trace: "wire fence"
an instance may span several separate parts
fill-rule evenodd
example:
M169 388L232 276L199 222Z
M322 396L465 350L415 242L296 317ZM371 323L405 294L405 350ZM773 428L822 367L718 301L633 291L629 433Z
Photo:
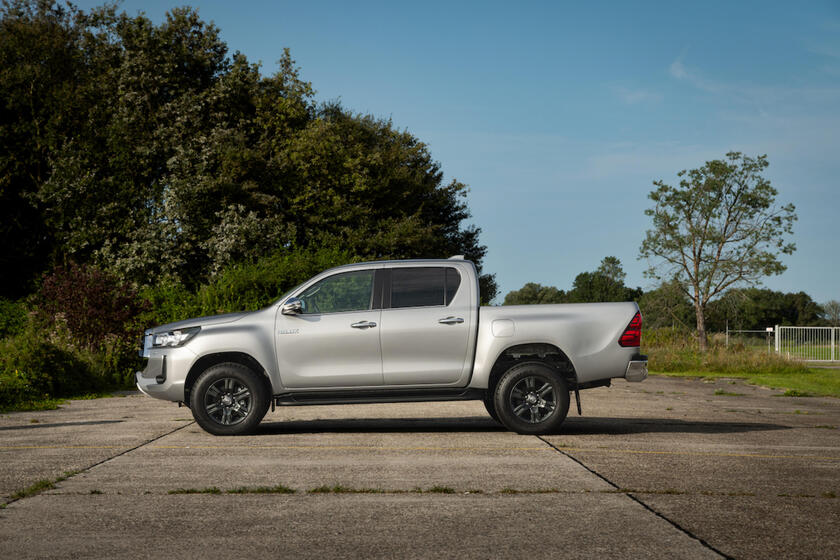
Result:
M734 330L727 327L726 334L726 347L742 347L748 349L765 351L770 355L774 350L774 332L772 328L761 330Z

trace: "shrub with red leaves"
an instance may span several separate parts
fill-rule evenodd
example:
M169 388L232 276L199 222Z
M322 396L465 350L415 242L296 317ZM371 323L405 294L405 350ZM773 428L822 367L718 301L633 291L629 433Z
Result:
M149 308L149 302L141 298L133 287L94 267L72 263L67 266L56 267L51 273L44 276L41 288L35 298L37 318L53 326L64 325L75 342L88 349L96 350L109 340L127 341L136 337L133 331L138 315Z

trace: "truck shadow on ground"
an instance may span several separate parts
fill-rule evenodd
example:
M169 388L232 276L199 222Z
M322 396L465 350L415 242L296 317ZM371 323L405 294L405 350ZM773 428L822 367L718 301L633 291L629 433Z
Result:
M474 417L409 418L327 419L280 421L263 421L255 435L270 435L304 433L379 433L450 432L456 433L471 432L504 432L508 430L488 417L478 416ZM564 435L611 435L653 433L719 434L792 429L788 426L757 422L711 422L656 418L636 419L596 417L575 417L566 420L557 434Z

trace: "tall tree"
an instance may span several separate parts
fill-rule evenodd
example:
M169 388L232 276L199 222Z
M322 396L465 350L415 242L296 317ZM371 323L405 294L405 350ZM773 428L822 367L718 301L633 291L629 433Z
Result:
M606 256L595 271L579 273L573 283L573 288L567 295L568 301L585 303L590 302L603 302L634 301L641 297L643 291L639 288L633 289L625 286L624 281L626 275L619 259L613 256Z
M126 281L145 286L166 279L194 288L236 263L249 263L275 253L311 247L329 247L358 258L444 257L462 253L480 267L487 248L479 243L480 230L468 223L467 186L457 181L443 183L443 173L424 143L408 132L395 129L391 121L353 114L336 103L316 104L312 84L303 80L287 49L281 55L275 75L265 76L239 52L231 57L218 29L189 8L174 8L159 25L142 15L119 14L113 5L84 12L57 0L3 0L0 10L0 242L7 248L0 257L0 295L17 297L29 291L40 272L69 261L96 265ZM497 292L493 275L481 274L482 301L491 301Z
M0 6L0 138L0 243L3 247L0 257L0 294L16 297L30 290L32 281L45 267L55 246L54 236L43 212L45 205L39 198L39 190L51 175L51 159L82 126L91 104L84 88L91 75L87 46L100 36L97 32L83 33L82 28L89 22L96 25L108 16L105 9L87 17L72 6L63 6L47 1L4 0Z
M693 302L700 350L705 351L707 347L705 316L709 302L732 286L755 285L765 276L783 273L786 268L779 259L779 254L791 254L796 246L785 237L791 234L796 215L794 205L775 206L777 191L762 174L769 164L766 155L750 158L738 152L729 152L724 160L711 160L700 168L679 172L680 182L676 188L659 180L653 182L656 187L648 196L656 205L645 213L653 219L653 228L648 230L640 249L640 255L652 263L646 274L654 279L673 279Z

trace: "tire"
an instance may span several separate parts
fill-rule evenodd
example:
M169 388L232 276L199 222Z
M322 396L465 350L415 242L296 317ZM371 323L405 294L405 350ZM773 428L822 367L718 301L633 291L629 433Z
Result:
M500 423L495 407L494 400L494 394L488 391L483 400L484 405L488 413L493 420Z
M227 362L211 366L199 376L190 393L190 408L197 423L206 431L215 435L240 435L252 432L264 417L270 404L269 392L261 376L246 366L238 363Z
M564 421L568 412L570 400L568 385L561 375L553 369L540 362L528 362L513 366L501 376L494 395L495 409L500 422L509 429L520 434L538 435L556 432Z

